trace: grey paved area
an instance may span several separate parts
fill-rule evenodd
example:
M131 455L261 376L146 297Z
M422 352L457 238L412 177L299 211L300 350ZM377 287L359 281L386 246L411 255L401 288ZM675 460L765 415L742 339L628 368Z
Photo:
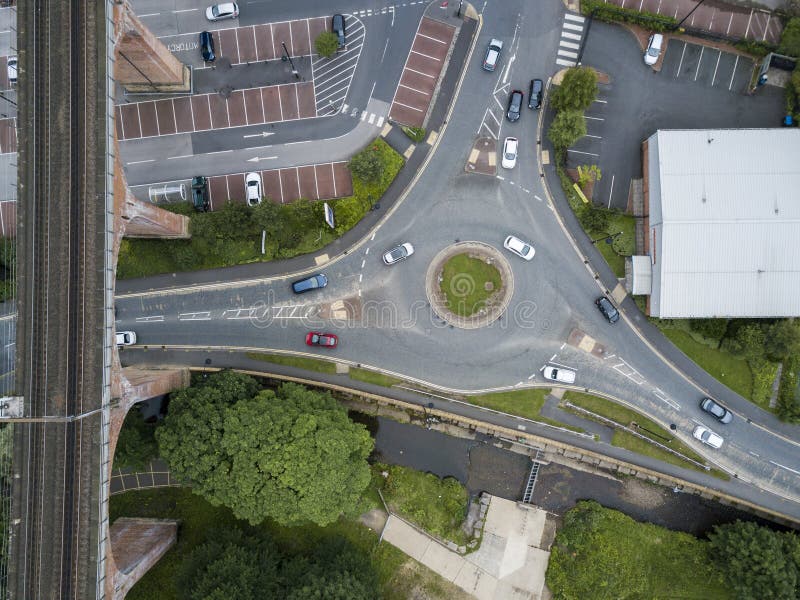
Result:
M551 395L547 395L540 413L542 416L555 420L566 425L579 428L591 434L598 436L599 440L610 445L613 435L613 429L591 420L582 418L570 412L565 411L558 407L559 399Z

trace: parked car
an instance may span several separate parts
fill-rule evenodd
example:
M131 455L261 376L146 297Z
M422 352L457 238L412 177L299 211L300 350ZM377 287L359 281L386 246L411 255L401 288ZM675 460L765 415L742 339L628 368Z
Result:
M261 203L262 197L262 183L260 174L255 172L251 172L246 174L246 198L248 206L255 206Z
M18 58L15 56L9 56L7 59L7 76L9 83L13 84L17 82L18 70L17 71L18 63Z
M411 243L404 243L399 245L384 253L383 258L383 262L387 265L391 265L406 259L414 253L414 249Z
M655 33L650 36L645 54L644 55L644 61L646 65L651 66L656 64L662 51L664 36L659 33Z
M619 319L619 313L609 299L604 296L601 296L595 300L595 304L606 319L611 323L616 323Z
M504 247L508 250L529 262L535 255L535 249L529 244L510 234L504 241Z
M543 81L537 78L532 80L530 85L528 107L531 109L538 109L541 107L543 96Z
M199 45L202 57L205 62L212 62L216 60L214 42L212 34L207 31L202 31L199 35Z
M346 45L346 41L345 20L344 16L340 14L335 14L332 18L332 30L335 35L337 35L338 41L338 45L339 49L343 49Z
M306 336L306 344L310 346L320 346L328 348L335 348L338 344L338 338L335 334L315 332L311 331Z
M716 449L720 448L723 442L723 438L705 427L699 425L694 428L692 436L705 444L710 446Z
M295 294L301 294L316 289L320 289L326 287L328 283L328 279L325 274L320 273L296 281L292 283L292 289Z
M503 41L496 39L491 39L488 46L482 65L483 69L491 72L495 70L503 47Z
M706 397L700 401L700 408L704 411L710 414L724 424L729 424L733 418L733 414L727 409L710 398Z
M507 118L510 123L519 120L521 112L521 107L523 103L524 94L519 90L513 90L510 95L508 105Z
M570 369L563 368L559 367L547 366L543 369L543 375L546 379L570 384L575 382L576 372Z
M518 140L514 137L507 137L504 141L501 163L502 167L508 169L513 169L516 164L518 149Z
M200 212L207 212L210 206L207 185L207 178L203 176L196 176L191 179L192 197L194 209Z
M125 346L132 345L136 344L137 338L136 333L132 331L119 331L115 333L116 342L117 346Z
M239 16L239 8L236 2L227 2L211 5L206 10L206 18L210 21L216 21L235 18Z

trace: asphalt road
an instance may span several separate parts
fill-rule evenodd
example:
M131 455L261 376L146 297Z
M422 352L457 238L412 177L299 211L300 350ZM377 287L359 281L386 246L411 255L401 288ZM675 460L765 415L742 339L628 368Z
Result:
M676 374L625 321L610 326L592 304L601 291L591 269L585 266L560 228L537 173L535 152L539 114L526 108L519 123L503 122L499 137L515 134L522 146L517 168L494 178L466 174L463 166L487 108L498 105L511 88L526 89L532 74L547 75L551 67L561 14L559 6L541 7L536 16L520 17L524 2L487 6L483 28L454 111L437 151L406 199L384 224L345 257L323 268L331 282L328 288L310 296L293 297L287 284L292 277L182 291L127 295L118 299L118 329L136 329L141 345L267 349L307 352L303 335L311 328L340 334L340 347L326 355L383 369L445 388L470 391L525 385L544 385L538 370L549 362L577 369L577 384L623 399L665 425L674 423L681 438L729 472L766 490L800 499L796 443L776 437L740 416L728 427L717 426L698 410L701 387ZM530 264L510 256L516 290L505 316L492 326L475 331L456 330L442 323L429 311L423 283L429 261L443 248L457 240L478 240L499 247L509 232L532 242L538 254ZM707 451L690 437L691 429L700 421L726 437L721 451ZM493 75L479 68L488 38L499 37L506 42L501 65ZM417 251L410 259L390 268L381 264L381 252L403 241L412 241ZM590 336L606 347L603 360L566 343L574 328ZM350 301L358 318L339 321L329 318L329 311L341 300ZM759 411L744 401L741 407L757 419Z

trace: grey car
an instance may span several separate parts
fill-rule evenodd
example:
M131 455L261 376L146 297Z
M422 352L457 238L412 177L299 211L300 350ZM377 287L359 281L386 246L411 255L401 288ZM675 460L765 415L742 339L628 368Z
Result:
M700 401L700 408L713 416L723 424L729 424L733 418L733 414L727 409L710 398L706 397Z
M383 262L387 265L391 265L406 259L414 253L414 249L411 243L404 243L399 245L384 253L383 258Z

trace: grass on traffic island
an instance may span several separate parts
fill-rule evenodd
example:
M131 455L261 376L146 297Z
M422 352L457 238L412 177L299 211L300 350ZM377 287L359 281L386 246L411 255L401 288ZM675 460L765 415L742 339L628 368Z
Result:
M466 400L472 404L508 414L513 415L582 433L583 429L564 424L540 415L546 397L551 391L547 389L526 389L492 393L466 397Z
M470 317L485 307L489 298L499 291L502 285L502 279L498 269L484 260L472 257L465 253L453 256L444 264L440 288L446 299L448 309L457 315L464 317Z
M703 457L677 439L672 433L641 413L600 397L568 390L562 399L628 428L635 422L639 427L635 429L640 434L681 454L692 460L705 464ZM707 473L724 480L731 479L727 474L716 469L707 470L681 458L627 432L615 428L612 440L612 445L674 465ZM579 411L574 411L579 417L591 419L591 416ZM563 406L563 410L570 410L570 407Z
M177 588L176 579L184 560L193 549L206 541L209 530L237 526L270 539L272 543L292 553L310 552L323 538L343 537L369 555L379 580L382 598L389 600L402 600L411 596L415 590L424 590L431 599L443 600L450 597L455 587L390 544L379 542L378 533L355 521L343 518L324 529L314 525L294 527L280 527L268 521L252 528L244 521L238 521L226 507L214 507L187 487L130 491L112 496L110 500L110 519L112 523L119 517L133 517L179 519L181 524L177 542L142 578L126 596L126 600L179 600L185 597L185 591Z
M460 546L466 545L469 540L462 526L466 518L469 500L466 488L453 477L440 478L432 473L425 473L401 466L376 463L373 467L373 487L380 490L390 510L394 512L440 539L453 542Z
M288 258L317 251L329 244L357 224L381 198L404 165L404 158L379 137L361 152L372 152L380 158L381 176L370 183L353 176L353 196L327 201L334 212L336 229L332 229L324 222L323 202L302 200L286 204L274 204L264 209L253 209L242 203L229 203L209 213L196 213L189 202L163 206L168 210L191 217L190 226L191 238L187 240L172 240L124 238L121 243L116 277L123 279L166 273L191 271ZM262 228L258 216L260 210L264 213L272 230L267 234L262 254ZM272 202L265 198L264 203Z

